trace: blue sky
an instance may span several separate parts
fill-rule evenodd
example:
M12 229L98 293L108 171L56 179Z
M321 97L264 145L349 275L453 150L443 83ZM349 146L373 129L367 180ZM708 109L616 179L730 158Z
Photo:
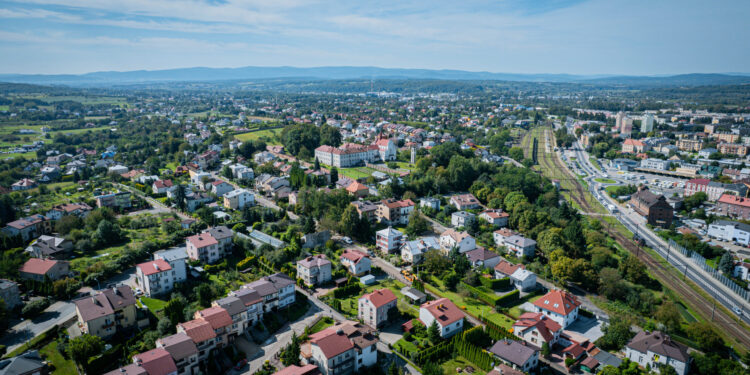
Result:
M34 73L57 74L115 70L162 69L199 66L218 67L261 66L373 66L401 68L450 69L519 73L623 74L675 74L697 72L750 72L750 29L747 22L750 6L749 0L510 0L448 1L222 0L0 0L0 73Z

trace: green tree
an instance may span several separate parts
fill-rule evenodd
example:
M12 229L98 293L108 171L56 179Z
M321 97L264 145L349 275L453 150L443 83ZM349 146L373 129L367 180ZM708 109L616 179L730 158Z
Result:
M292 340L283 350L280 357L281 361L285 366L296 365L300 365L300 341L295 332L293 332Z
M513 147L509 149L508 154L509 157L519 162L521 162L524 158L524 153L522 148L518 147Z
M436 320L433 320L432 324L428 327L427 333L427 337L430 342L434 344L438 343L440 339L440 331Z
M664 301L659 307L655 313L654 317L661 323L665 326L667 332L669 333L677 331L680 327L680 324L682 320L682 317L678 309L675 304L670 301Z
M4 299L0 298L0 334L4 334L5 330L8 328L9 316L9 312L7 308L7 305Z
M104 347L104 343L102 339L96 336L86 334L81 335L81 336L71 339L67 345L66 349L69 356L75 362L79 369L85 370L89 358L90 358L101 353Z
M707 352L716 352L721 351L724 346L724 341L707 322L695 322L690 324L689 328L687 330L689 338L690 338L698 344L700 350Z
M422 367L422 374L425 375L444 375L444 373L438 362L434 361L427 361Z
M172 198L176 205L180 210L184 211L186 207L186 196L185 189L184 185L180 184L176 184L174 194L173 198Z
M64 236L68 234L71 230L75 229L79 229L83 228L84 224L82 219L75 215L67 215L58 220L55 224L55 230L60 234Z
M416 236L421 234L429 229L429 224L427 220L422 216L418 210L413 210L409 215L409 220L407 226L405 230L406 234L410 236Z
M550 347L547 341L544 341L542 345L541 352L542 356L543 356L546 358L548 358L551 353Z
M334 184L338 181L339 177L338 170L335 166L330 169L331 183Z
M359 215L355 207L350 205L345 209L341 218L340 227L340 232L347 236L355 236L357 230L360 224L360 220Z
M732 276L734 266L733 262L733 258L730 252L726 251L720 259L718 266L719 270L724 274L728 276Z
M184 321L184 311L186 307L186 300L181 296L177 296L169 300L165 306L163 311L166 317L170 319L173 326L179 323Z
M633 337L633 333L630 328L630 321L621 317L613 316L609 324L604 326L603 331L604 335L596 341L597 345L606 350L619 350Z
M222 168L221 173L222 176L228 179L232 179L233 176L232 171L229 167L228 165L227 165Z

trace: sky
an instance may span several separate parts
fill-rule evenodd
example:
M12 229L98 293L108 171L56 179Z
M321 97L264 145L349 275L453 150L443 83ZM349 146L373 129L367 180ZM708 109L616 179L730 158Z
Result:
M98 71L152 70L191 67L292 66L374 66L392 68L453 69L510 73L543 73L653 75L662 74L750 72L750 29L747 22L750 0L433 0L423 1L345 0L0 0L0 73L51 74L77 74Z

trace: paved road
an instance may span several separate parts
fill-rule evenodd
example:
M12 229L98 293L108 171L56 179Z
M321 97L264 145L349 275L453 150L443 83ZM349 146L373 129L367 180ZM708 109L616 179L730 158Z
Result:
M138 190L122 184L117 184L120 188L128 191L133 194L137 195L147 201L153 208L158 210L161 212L171 212L177 214L180 218L185 219L191 219L190 216L176 209L171 208L156 200L148 196L142 192Z
M282 210L282 208L276 204L271 200L266 198L259 193L253 189L249 189L245 188L230 180L218 175L216 172L210 172L211 176L216 179L220 179L230 184L236 189L245 189L250 191L254 196L256 204L277 210ZM290 219L297 220L299 216L290 211L286 210L287 213Z
M76 317L75 306L72 302L59 301L51 305L41 314L32 320L25 320L12 326L0 340L0 344L7 346L7 352L11 352L29 340L41 334L55 325L64 323Z
M441 234L447 230L448 228L437 221L431 218L426 215L422 214L422 218L423 216L427 221L431 223L434 232L438 234L438 235Z

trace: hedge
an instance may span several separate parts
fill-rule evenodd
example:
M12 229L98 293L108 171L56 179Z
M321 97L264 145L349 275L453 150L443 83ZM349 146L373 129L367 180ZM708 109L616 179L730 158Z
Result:
M498 306L507 306L516 302L520 299L520 291L517 289L511 292L504 295L498 298L497 303L498 301Z
M456 353L462 356L483 370L487 372L492 370L494 362L493 356L481 348L463 340L456 340L454 347Z
M454 349L453 340L449 341L445 341L437 345L423 350L416 353L414 360L419 366L421 366L428 362L442 362L440 360L450 356Z
M334 298L345 298L355 294L361 291L361 287L359 283L351 283L347 285L336 289L335 289L333 293Z
M480 280L481 284L485 287L493 290L504 289L510 287L510 278L508 277L503 278L499 279L495 279L486 277L481 277Z
M480 319L485 325L485 333L489 335L493 340L501 340L507 338L517 340L518 338L509 331L493 322L481 315Z
M469 285L463 282L460 283L479 298L478 299L487 304L494 307L502 306L501 301L505 296L499 297L493 294L490 294L478 288Z

